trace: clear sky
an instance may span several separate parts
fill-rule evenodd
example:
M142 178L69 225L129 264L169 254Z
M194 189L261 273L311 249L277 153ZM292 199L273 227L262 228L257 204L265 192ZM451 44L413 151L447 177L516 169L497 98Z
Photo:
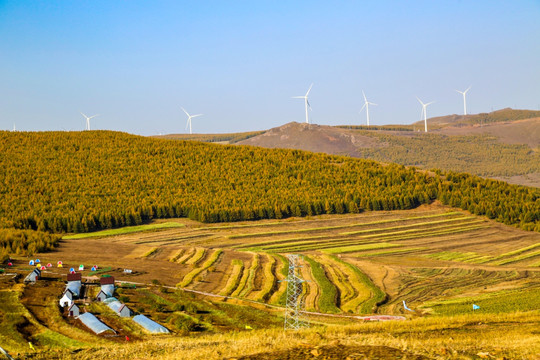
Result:
M267 129L293 121L304 122L303 100L290 97L304 94L312 82L310 117L315 124L365 124L365 113L358 114L363 104L362 89L376 106L370 107L371 124L407 124L420 120L421 108L415 96L426 102L437 101L428 108L428 117L463 113L462 96L454 90L463 90L472 85L467 98L469 113L487 112L507 107L538 110L540 106L540 0L344 1L118 1L111 0L73 1L38 0L30 1L0 1L0 129L37 130L83 130L86 124L79 112L101 115L91 120L92 129L110 129L145 135L186 132L186 117L180 107L193 114L205 114L193 120L193 133L237 132Z

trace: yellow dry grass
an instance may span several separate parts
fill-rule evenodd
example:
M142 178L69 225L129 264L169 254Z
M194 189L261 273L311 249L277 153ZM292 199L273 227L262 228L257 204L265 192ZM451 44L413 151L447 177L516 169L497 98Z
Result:
M414 354L427 356L434 359L479 359L483 358L494 359L537 359L540 355L540 335L537 330L540 323L540 311L525 313L516 313L496 316L476 315L468 315L440 318L419 318L403 321L372 323L362 323L354 325L324 326L315 326L310 329L298 331L285 331L278 329L240 332L180 338L157 337L149 341L130 344L117 344L113 347L97 347L81 351L75 354L67 353L65 358L86 360L99 358L105 360L122 358L139 359L157 358L165 360L171 359L196 360L228 359L242 356L276 352L298 347L334 346L338 348L343 345L386 346Z

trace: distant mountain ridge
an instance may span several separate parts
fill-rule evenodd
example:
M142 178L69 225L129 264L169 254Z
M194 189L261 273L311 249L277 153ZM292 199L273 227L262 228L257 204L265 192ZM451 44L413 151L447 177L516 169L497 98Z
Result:
M292 123L271 129L259 135L237 142L236 145L249 145L270 148L282 148L297 149L371 159L386 162L393 162L404 165L411 165L427 169L434 168L471 173L477 175L505 180L517 184L540 187L540 116L540 112L534 111L504 109L492 113L462 116L452 115L428 119L428 133L423 133L423 123L410 125L411 131L406 131L406 126L379 126L369 130L363 126L333 126Z
M540 187L540 111L518 110L507 108L488 113L465 115L451 115L427 119L429 133L423 133L424 126L423 121L408 125L388 125L368 127L364 125L334 126L299 123L293 122L264 131L230 134L182 134L161 136L168 139L191 140L229 144L258 146L268 148L296 149L370 159L385 162L393 162L404 165L411 165L426 169L437 169L467 172L481 176L504 180L516 184Z

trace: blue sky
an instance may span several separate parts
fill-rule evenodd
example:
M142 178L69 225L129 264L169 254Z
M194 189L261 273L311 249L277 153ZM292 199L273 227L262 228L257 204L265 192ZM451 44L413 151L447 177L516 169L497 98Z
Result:
M290 97L304 94L312 82L310 117L315 124L364 124L362 89L376 106L370 107L371 124L407 124L420 120L421 108L415 97L437 102L428 107L428 117L463 113L462 97L454 89L464 90L472 84L467 100L469 113L487 112L507 107L539 110L540 103L540 1L338 1L117 1L0 1L0 129L37 130L83 130L86 123L81 113L101 115L92 120L92 129L109 129L144 135L163 133L185 133L186 118L180 107L203 116L193 120L193 133L221 133L267 129L293 121L304 122L303 101Z

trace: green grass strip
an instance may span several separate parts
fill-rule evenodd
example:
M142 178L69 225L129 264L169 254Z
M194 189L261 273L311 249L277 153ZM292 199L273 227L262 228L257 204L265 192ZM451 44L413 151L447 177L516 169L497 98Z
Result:
M314 278L318 284L321 290L321 294L319 298L319 307L320 311L327 313L340 313L341 311L336 305L337 294L337 290L335 286L328 278L326 274L322 265L318 262L306 256L303 258L310 264L312 273Z
M190 259L185 262L185 264L190 265L196 265L205 255L207 251L207 249L205 248L196 248L196 252L195 253Z
M474 259L479 257L482 256L476 253L472 252L463 253L461 252L441 251L443 252L439 252L431 254L426 254L423 256L430 258L438 260L454 261L463 262L467 260Z
M338 229L348 228L381 224L406 221L423 219L439 217L444 216L451 216L459 214L464 215L460 212L448 212L450 213L437 214L433 215L419 216L403 218L396 218L363 223L358 224L342 225L320 227L304 229L288 230L268 232L253 233L249 234L244 234L230 235L229 238L234 239L250 237L254 237L271 236L278 235L299 233Z
M324 253L333 254L344 253L357 252L376 249L382 249L386 248L399 247L404 246L401 244L379 243L374 243L370 244L366 244L343 247L332 248L323 250Z
M181 287L185 287L189 285L195 278L197 276L205 270L209 268L217 261L219 257L222 253L222 249L218 249L213 252L213 253L202 265L201 267L194 269L190 272L184 276L183 280L177 286Z
M95 275L104 273L108 272L112 270L112 267L104 267L106 268L99 269L93 272L90 273L93 275Z
M436 221L417 223L413 224L394 226L396 227L384 228L370 229L348 232L340 233L340 235L353 235L365 233L369 233L377 231L382 231L395 230L413 228L418 228L418 227L434 225L451 222L455 222L465 220L476 219L473 217L464 216L466 217L461 217L457 218L441 220Z
M314 242L314 245L308 246L294 246L284 247L278 250L285 252L292 252L327 249L338 246L353 245L362 240L375 238L380 241L407 240L441 235L456 234L462 232L466 232L486 228L488 225L477 225L460 228L456 228L451 225L438 227L437 229L445 229L451 227L451 229L428 232L421 234L414 233L416 230L407 230L399 232L394 232L384 236L381 234L365 235L352 240L342 241L336 241L331 245L323 245L326 243L320 242ZM272 250L276 252L276 249Z
M249 268L244 273L237 288L231 295L235 297L244 297L247 292L251 291L253 284L253 280L256 271L259 266L259 254L254 254L253 259Z
M523 255L508 259L497 261L490 264L494 265L503 265L517 262L540 256L540 251L534 251L536 252L527 253Z
M153 248L146 252L142 257L146 258L156 254L158 252L159 248L155 247L157 248Z
M424 247L415 247L417 248L413 248L397 249L384 251L364 253L356 255L358 257L367 257L374 256L391 255L398 254L407 253L425 250L430 248Z
M385 292L384 292L372 282L372 280L363 272L359 268L352 264L342 260L334 255L330 255L334 260L347 266L358 276L360 280L372 293L372 297L368 300L363 303L359 310L361 314L366 314L373 313L376 309L377 306L385 300L387 296Z
M327 237L327 235L319 235L317 236L307 236L291 238L282 239L262 242L254 244L248 244L236 245L231 248L242 250L252 251L256 251L252 249L270 248L275 245L283 244L283 243L294 242L298 242L306 240L313 241L313 239L323 239ZM269 245L268 247L265 245Z
M284 279L288 277L289 263L288 259L284 256L280 254L273 254L278 258L279 258L282 264L281 270L280 271ZM282 305L282 306L286 305L287 295L287 285L286 281L281 283L285 284L284 289L278 299L277 305Z
M264 267L264 272L263 270L265 280L261 290L255 301L265 302L269 299L271 291L273 290L276 282L276 280L274 276L273 271L276 265L276 261L274 257L268 254L265 254L268 260Z
M241 277L243 273L244 267L242 260L234 259L232 262L232 270L225 287L219 294L223 296L227 296L231 294L237 287L240 281Z
M540 247L540 242L535 244L522 248L509 252L502 254L496 257L494 257L494 260L498 260L502 258L509 257L511 256L520 254L527 251L532 250L538 247Z
M152 224L142 225L125 227L113 229L104 230L95 232L87 233L82 233L71 235L67 235L62 238L67 240L71 239L81 239L99 237L103 237L120 235L133 233L137 232L152 231L164 229L173 228L184 227L185 225L180 223L172 222L164 222L166 223Z
M330 239L320 240L322 239L308 241L308 240L299 242L295 244L286 245L284 244L273 245L266 247L261 247L260 250L271 250L282 249L287 252L296 251L301 248L297 245L303 245L316 244L315 248L328 248L337 245L341 245L356 244L358 240L378 238L376 240L382 240L391 238L394 239L406 238L402 234L416 233L417 229L410 229L401 231L377 234L364 235L352 238L346 237L335 237ZM450 228L456 231L458 231L464 227L459 227L456 225L467 225L480 223L484 223L484 220L476 220L459 224L443 225L437 226L430 229L425 229L431 232L424 232L424 234ZM330 246L321 246L325 244L333 244ZM305 247L309 249L309 246Z

